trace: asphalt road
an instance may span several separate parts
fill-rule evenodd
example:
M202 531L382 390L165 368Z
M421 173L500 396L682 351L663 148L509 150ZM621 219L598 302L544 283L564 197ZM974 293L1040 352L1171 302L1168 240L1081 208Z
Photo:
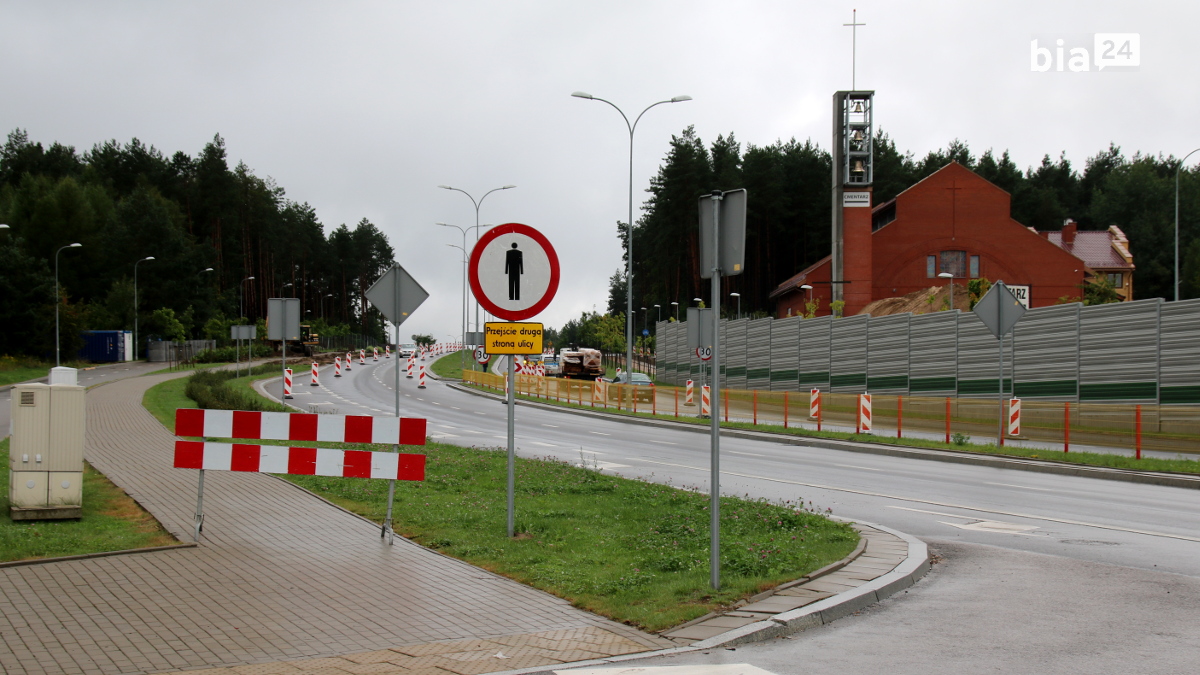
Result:
M925 539L943 559L930 576L902 596L821 629L731 652L722 650L641 665L749 662L776 673L977 672L1192 672L1200 657L1200 628L1195 608L1200 597L1200 494L1193 490L787 445L771 441L722 438L722 492L774 499L802 499L841 517L887 525ZM521 456L548 456L597 466L605 471L708 490L709 437L689 429L660 428L518 405L516 439ZM453 389L432 379L425 390L403 377L400 382L401 415L427 417L430 435L443 442L489 447L504 446L506 408L502 403ZM336 380L322 371L322 387L297 386L296 405L350 414L394 414L393 361L361 365Z

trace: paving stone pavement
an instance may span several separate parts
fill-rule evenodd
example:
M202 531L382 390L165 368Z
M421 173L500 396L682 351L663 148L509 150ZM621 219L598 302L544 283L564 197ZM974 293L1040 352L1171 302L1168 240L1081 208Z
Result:
M506 644L500 639L576 630L578 639L548 638L531 648L554 647L565 662L604 652L586 645L611 644L619 653L672 646L671 642L570 607L567 602L397 538L393 547L381 542L378 527L328 504L289 483L265 474L208 472L205 489L206 529L198 547L0 569L0 669L5 675L64 674L102 675L235 666L238 674L291 672L281 661L305 660L309 673L328 665L314 659L382 650L415 660L410 647L432 642L480 639ZM177 374L124 379L88 392L86 459L132 496L181 541L190 541L198 472L172 468L173 437L140 404L145 389ZM428 664L409 661L406 672L471 674L512 668L514 660L476 670L471 659L442 659ZM375 664L355 662L359 673L390 671L366 667Z

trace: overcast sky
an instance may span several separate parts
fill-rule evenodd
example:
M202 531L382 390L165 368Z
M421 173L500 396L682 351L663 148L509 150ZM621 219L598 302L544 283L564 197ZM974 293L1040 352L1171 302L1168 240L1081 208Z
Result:
M436 188L447 184L480 195L510 183L518 188L493 193L482 203L481 223L522 222L543 231L562 261L562 282L554 302L536 319L556 327L583 311L606 308L607 279L622 263L614 224L627 216L628 131L618 112L603 103L570 97L577 89L608 99L634 118L646 105L684 93L695 100L653 108L637 128L633 160L636 209L667 150L670 137L692 124L706 144L731 131L744 145L810 138L829 148L831 95L851 85L851 9L859 9L857 88L876 90L876 121L902 148L920 156L959 137L975 151L1008 149L1021 168L1063 152L1077 166L1112 142L1126 151L1182 155L1199 145L1196 41L1200 3L1179 1L893 2L706 1L376 2L14 2L0 0L0 130L27 129L32 141L69 143L82 151L106 139L139 139L169 154L179 150L195 155L218 132L226 141L231 166L241 161L284 186L290 199L311 204L328 230L367 217L388 235L402 264L432 295L401 331L430 333L443 340L460 331L461 283L461 234L433 223L475 224L475 210L465 195ZM1138 33L1140 37L1139 69L1096 69L1094 33ZM1091 72L1056 72L1055 40L1088 50ZM1031 71L1031 42L1050 48L1048 72Z

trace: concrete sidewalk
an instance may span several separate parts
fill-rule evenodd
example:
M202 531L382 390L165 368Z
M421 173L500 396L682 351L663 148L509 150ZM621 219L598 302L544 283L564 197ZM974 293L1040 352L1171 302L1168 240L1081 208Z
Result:
M476 638L517 645L551 633L558 639L542 642L563 661L664 648L676 644L581 611L559 599L397 538L394 547L381 542L378 527L327 503L285 481L265 474L209 472L205 482L205 532L199 547L0 569L0 670L8 675L141 673L190 668L241 666L239 673L295 671L275 662L405 648L409 658L419 644ZM173 438L140 404L147 388L179 374L126 379L99 387L87 394L87 460L130 494L182 541L190 541L198 472L172 468ZM498 660L496 664L444 658L437 663L408 664L409 670L467 675L522 666L519 662ZM434 655L440 647L421 648Z

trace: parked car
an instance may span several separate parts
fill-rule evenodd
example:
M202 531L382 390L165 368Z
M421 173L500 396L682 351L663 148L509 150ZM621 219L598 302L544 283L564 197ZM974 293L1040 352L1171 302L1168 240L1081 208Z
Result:
M408 358L414 356L417 351L417 345L410 343L403 343L399 345L397 353L400 358Z
M560 365L557 356L551 355L545 355L543 358L543 363L545 370L546 377L558 377L562 374Z
M627 399L631 390L637 400L649 402L653 400L655 393L653 381L645 374L636 372L632 373L622 372L607 381L611 384L630 386L630 390L622 387L607 387L609 401L616 401L620 399Z

